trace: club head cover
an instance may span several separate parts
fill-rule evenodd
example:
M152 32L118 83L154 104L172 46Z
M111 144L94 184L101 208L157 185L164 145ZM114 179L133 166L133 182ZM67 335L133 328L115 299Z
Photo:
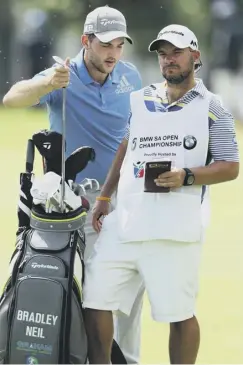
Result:
M40 177L36 177L32 185L30 192L32 196L36 203L38 202L38 205L41 201L45 201L54 195L54 194L60 187L61 179L60 175L57 174L53 172L49 172L44 175Z
M90 204L88 200L83 196L81 196L82 207L88 212L90 209Z
M76 177L77 174L83 170L84 170L88 163L88 162L96 160L95 159L95 151L92 147L84 146L77 149L66 159L65 166L65 179L66 181L70 180L75 181Z
M62 150L62 136L59 132L43 129L38 132L34 133L32 137L34 143L39 152L43 158L45 167L44 173L51 171L57 173L55 174L61 175Z

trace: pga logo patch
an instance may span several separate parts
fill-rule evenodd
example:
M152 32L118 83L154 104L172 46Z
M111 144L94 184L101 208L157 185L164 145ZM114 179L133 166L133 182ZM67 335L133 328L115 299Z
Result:
M183 144L184 148L188 150L191 150L195 148L197 144L197 140L194 136L190 135L189 135L185 137L184 136Z

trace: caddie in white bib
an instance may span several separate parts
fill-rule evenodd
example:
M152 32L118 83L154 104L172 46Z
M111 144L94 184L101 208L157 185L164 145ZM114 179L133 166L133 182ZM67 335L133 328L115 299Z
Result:
M132 323L131 317L134 312L138 313L136 305L141 288L146 290L147 298L150 304L152 318L156 321L170 323L169 350L170 363L195 364L200 342L200 333L199 324L195 315L195 307L198 290L199 269L201 260L205 229L209 221L209 186L234 179L239 175L239 158L233 116L222 106L217 97L204 86L203 81L195 77L195 73L202 65L197 36L187 27L176 24L171 24L161 30L148 47L151 52L155 51L165 83L152 84L139 91L131 93L130 99L131 111L125 135L119 147L94 209L92 222L95 230L99 234L93 256L88 259L85 266L84 307L89 310L88 321L92 359L93 363L110 363L111 357L110 347L114 328L110 311L127 315L127 322ZM109 214L111 198L116 191L116 209ZM100 222L100 216L105 216L104 220Z
M196 98L189 104L177 112L152 113L147 110L144 104L143 90L131 94L131 108L132 114L129 141L127 151L121 170L117 199L117 217L119 221L119 237L122 242L143 241L161 239L170 239L176 241L196 242L200 240L202 229L202 186L187 186L172 190L168 193L144 193L144 175L146 162L167 160L171 161L172 167L180 168L205 166L208 150L209 133L208 122L208 114L210 94L204 98L200 97Z

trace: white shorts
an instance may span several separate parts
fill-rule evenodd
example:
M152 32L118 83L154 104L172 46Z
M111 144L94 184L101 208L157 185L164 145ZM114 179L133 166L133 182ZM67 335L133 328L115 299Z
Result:
M85 267L84 303L84 307L100 310L120 311L129 315L141 285L145 284L145 286L151 307L152 316L155 321L169 323L182 321L191 318L195 313L195 304L198 288L198 274L201 254L202 242L188 243L162 240L147 242L120 243L117 238L117 231L114 225L106 225L106 229L102 230L95 244L95 249L92 255L87 259Z

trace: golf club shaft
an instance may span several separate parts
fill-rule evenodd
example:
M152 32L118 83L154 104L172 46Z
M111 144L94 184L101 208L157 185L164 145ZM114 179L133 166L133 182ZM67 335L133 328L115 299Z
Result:
M44 156L42 156L42 160L43 170L44 175L46 172L46 164Z
M64 212L65 206L64 208L65 189L65 147L66 127L66 88L63 88L63 95L62 114L62 172L61 191L61 211Z
M65 208L64 200L65 196L65 149L66 129L66 88L63 88L63 96L62 115L62 172L61 191L61 211L64 212ZM53 59L59 64L65 67L65 61L61 59L61 58L57 56L53 56Z
M32 139L28 139L27 149L26 158L26 172L28 173L32 173L33 170L34 158L35 147Z

